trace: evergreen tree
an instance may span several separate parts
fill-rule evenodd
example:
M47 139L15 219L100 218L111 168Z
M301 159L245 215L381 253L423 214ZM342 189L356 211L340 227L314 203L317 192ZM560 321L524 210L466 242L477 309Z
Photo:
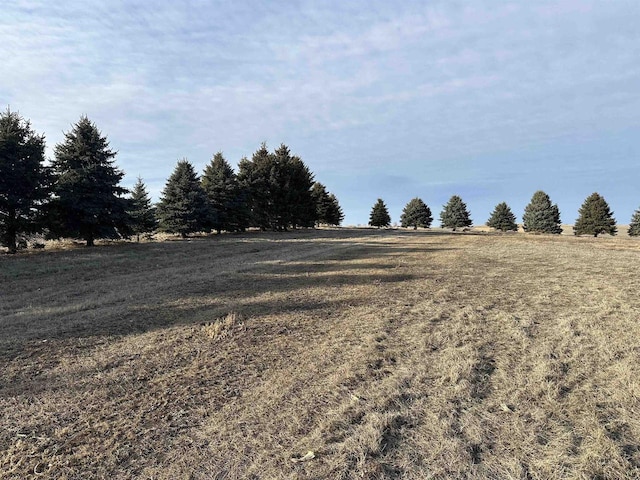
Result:
M387 227L391 224L391 219L387 208L382 199L378 199L374 205L370 214L369 225L380 228L381 227Z
M402 227L412 227L416 230L418 227L429 228L433 220L430 208L419 198L411 199L404 208L401 217L401 223Z
M214 156L210 163L205 169L201 179L202 187L208 197L210 208L209 225L219 233L223 230L230 231L239 230L241 225L239 209L241 206L241 193L237 178L232 168L224 158L221 152L217 152Z
M328 192L323 184L316 182L313 186L311 192L312 198L315 204L315 208L317 223L320 224L339 226L342 222L344 218L344 214L338 200L334 194Z
M509 231L517 231L518 227L516 223L516 218L508 205L504 201L496 206L490 218L487 222L487 226L491 227L504 232Z
M452 228L454 232L458 228L468 227L472 225L472 221L466 205L459 196L454 195L444 207L440 215L441 226L444 228Z
M262 229L285 230L290 226L295 228L299 226L306 227L314 225L316 218L316 208L311 192L313 184L313 175L304 162L298 156L292 156L288 147L283 144L272 154L268 152L266 145L262 144L259 150L255 152L251 160L244 159L239 163L238 180L248 194L252 220L252 225Z
M5 113L0 113L0 244L8 247L10 253L15 253L17 249L17 237L22 234L35 232L42 229L42 206L49 196L50 178L48 170L43 164L44 158L45 141L43 135L38 136L31 128L30 122L25 120L17 114L7 109Z
M311 192L311 196L314 202L315 208L315 214L318 224L328 224L329 211L331 208L331 200L325 186L319 182L315 182L312 187Z
M290 151L285 145L281 145L272 156L272 167L270 171L269 181L270 207L271 228L275 230L285 230L289 220L290 214L289 209L291 206L288 201L288 195L287 188L289 184L289 175L288 166L291 159Z
M208 227L209 212L207 198L192 164L185 159L178 162L173 172L167 181L157 208L157 213L160 229L166 232L179 234L184 238L190 233L202 231Z
M272 190L277 193L275 197L284 201L276 203L276 209L277 215L280 220L279 229L285 229L289 226L294 228L301 227L312 227L316 220L316 208L311 192L314 181L313 175L308 167L300 157L290 155L289 148L283 143L274 153L277 169L280 173L279 181Z
M271 191L271 173L274 166L274 162L273 155L269 153L264 142L249 160L243 157L238 166L238 180L247 198L249 209L249 225L265 230L271 227L274 223L273 214L273 201Z
M611 235L615 235L617 231L616 224L613 214L604 198L597 193L592 193L585 201L579 210L579 217L576 221L574 227L574 235L590 234L596 237L601 233L607 233Z
M631 236L640 236L640 209L639 209L634 212L634 213L631 219L631 221L628 230L628 235Z
M544 191L536 191L533 196L530 203L525 208L523 219L523 227L526 232L533 232L558 234L562 233L559 209L557 205L552 205L550 198Z
M329 196L329 205L328 209L326 213L325 222L326 224L334 226L340 226L344 218L344 214L342 209L339 204L338 200L334 194L330 193Z
M233 227L234 231L239 231L244 232L248 226L252 226L252 220L253 218L251 200L251 191L246 182L241 179L240 172L242 169L242 165L250 164L250 162L245 156L240 160L239 165L238 174L236 174L236 182L238 190L238 195L235 200L233 209L234 209Z
M131 192L129 212L131 230L139 243L141 234L148 234L154 231L157 227L157 220L155 214L155 209L152 205L145 185L139 176Z
M51 235L83 238L88 246L92 246L96 238L121 238L130 235L129 200L123 197L128 191L119 184L125 174L114 165L115 151L110 150L108 140L87 117L83 116L65 136L64 141L55 147L55 158L51 164L57 179L54 188L54 198L51 205Z

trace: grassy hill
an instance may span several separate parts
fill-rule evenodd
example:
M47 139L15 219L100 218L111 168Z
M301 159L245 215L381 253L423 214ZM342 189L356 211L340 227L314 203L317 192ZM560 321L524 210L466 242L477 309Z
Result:
M640 243L634 239L355 230L254 234L142 244L126 244L0 257L0 478L316 478L497 478L530 479L563 478L631 479L640 477ZM298 461L311 450L314 458Z

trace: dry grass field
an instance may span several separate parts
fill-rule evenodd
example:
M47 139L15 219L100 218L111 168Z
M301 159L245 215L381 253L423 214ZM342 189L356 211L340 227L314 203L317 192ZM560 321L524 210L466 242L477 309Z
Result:
M640 241L628 239L355 230L345 230L217 237L143 244L123 244L0 257L0 478L46 478L247 479L640 479Z

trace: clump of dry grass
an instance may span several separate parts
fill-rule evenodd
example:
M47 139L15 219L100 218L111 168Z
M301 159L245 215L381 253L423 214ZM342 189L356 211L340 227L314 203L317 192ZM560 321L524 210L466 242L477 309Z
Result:
M241 316L234 312L232 312L221 318L217 319L214 321L203 324L202 329L204 335L213 340L215 340L223 338L231 332L233 328L239 324L241 320Z
M189 242L110 246L0 259L0 277L6 294L0 302L0 478L307 478L632 479L640 476L639 299L638 241L626 239L350 230L193 239Z

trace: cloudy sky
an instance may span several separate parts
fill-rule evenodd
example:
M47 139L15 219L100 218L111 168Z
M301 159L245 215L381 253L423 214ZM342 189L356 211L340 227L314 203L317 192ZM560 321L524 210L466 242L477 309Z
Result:
M125 185L129 187L140 174L156 200L177 160L186 157L201 171L216 151L221 151L232 165L255 151L263 140L272 148L284 143L301 156L324 184L337 195L346 213L345 224L365 224L375 199L383 197L395 222L407 201L419 195L437 216L450 196L458 193L466 202L477 225L485 222L496 203L507 201L519 218L535 190L543 189L559 204L564 223L574 223L580 203L594 190L605 196L621 224L628 222L640 199L640 2L572 0L552 2L446 1L179 1L84 0L59 2L19 0L3 3L0 19L0 103L30 119L36 131L47 134L48 153L83 113L96 123L118 152L117 163L126 173Z

